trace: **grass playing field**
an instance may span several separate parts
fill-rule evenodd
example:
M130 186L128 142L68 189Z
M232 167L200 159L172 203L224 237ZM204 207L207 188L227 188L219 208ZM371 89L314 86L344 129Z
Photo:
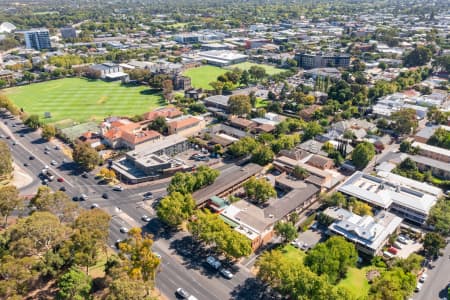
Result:
M53 123L65 120L70 120L78 122L84 122L92 120L98 121L108 116L132 116L137 114L141 114L157 107L165 105L165 101L159 92L151 90L144 86L125 86L118 82L106 82L99 80L90 80L79 78L67 78L58 80L50 81L6 89L2 91L17 105L25 110L28 114L38 114L43 121L49 123ZM44 119L45 112L51 112L51 118Z
M196 88L201 88L211 90L212 88L209 83L217 80L217 77L225 73L227 70L218 67L207 65L203 66L189 69L182 74L191 78L192 86Z
M236 67L243 70L248 70L253 66L258 66L263 67L268 75L272 75L280 73L286 70L272 66L272 65L263 64L259 64L250 62L245 62L237 64L228 66L227 68L230 69L236 68Z

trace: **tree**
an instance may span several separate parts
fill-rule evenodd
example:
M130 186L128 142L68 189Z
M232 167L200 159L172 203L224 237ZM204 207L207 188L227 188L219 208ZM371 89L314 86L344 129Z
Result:
M106 181L108 182L112 182L116 181L116 174L114 171L114 170L107 168L102 168L97 175L98 176L102 178Z
M35 114L31 114L24 122L24 124L35 130L39 128L41 124L39 118L39 116Z
M263 166L273 161L274 155L273 151L268 147L264 145L258 145L252 152L252 154L251 161L260 165Z
M165 223L170 226L175 227L180 225L184 221L188 219L192 214L195 207L195 202L190 193L184 195L179 192L173 192L169 194L169 195L162 199L157 208L157 214L160 219Z
M61 222L65 222L69 223L74 221L79 212L79 208L78 204L73 202L63 191L58 191L54 192L47 186L40 186L35 196L30 200L29 207L34 209L38 211L46 211L50 212L55 215L59 218Z
M437 56L433 62L433 66L437 69L440 70L444 70L449 73L450 71L450 56L449 54L445 54L447 55Z
M53 125L49 124L45 124L42 129L42 137L47 140L49 140L54 137L56 136L56 127Z
M406 259L403 259L399 258L395 260L394 266L402 268L405 272L409 272L414 274L418 274L422 267L422 263L424 259L423 257L415 253L411 253Z
M394 124L393 128L395 132L401 135L408 134L410 134L416 130L418 126L418 123L415 110L410 108L406 108L398 111L393 112L391 115L391 119L394 123Z
M252 106L251 105L249 96L245 95L232 95L228 100L228 105L230 113L240 116L245 115L250 113L251 111Z
M327 274L329 282L333 284L337 283L339 279L344 278L349 267L356 266L358 255L354 244L346 241L343 237L337 236L333 236L325 242L317 244L316 247L309 251L304 263L314 272L319 275Z
M438 128L430 138L427 142L428 144L433 145L450 150L450 132L443 128Z
M59 245L68 238L71 231L69 228L61 224L58 217L49 212L36 212L25 218L19 219L17 223L9 228L10 240L9 248L16 257L35 256L41 256L48 251Z
M160 264L160 259L153 253L152 249L153 241L149 235L147 234L142 235L142 232L140 228L133 228L128 232L129 238L124 243L120 243L119 248L120 251L119 256L127 262L127 272L130 278L136 280L141 280L144 282L144 286L147 297L150 293L150 289L154 284L156 273Z
M7 143L3 141L0 141L0 178L1 180L5 180L10 178L13 171L14 171L10 149Z
M158 132L162 134L168 134L168 125L165 118L161 116L159 116L148 125L148 129L157 131Z
M297 229L292 222L277 222L275 225L274 229L276 234L282 237L282 238L285 242L289 242L295 239L297 235Z
M414 289L416 285L416 277L412 274L403 270L403 269L397 267L390 270L383 272L380 277L376 278L372 284L369 293L369 299L377 300L378 299L387 299L400 300L405 299L410 296Z
M98 259L99 250L103 249L106 253L106 245L108 237L109 227L109 223L111 219L111 216L102 210L98 209L83 211L74 222L73 229L73 233L71 237L71 242L70 247L74 263L75 263L86 268L86 274L89 274L89 267L95 265Z
M317 135L323 132L323 129L321 125L315 121L312 122L308 122L303 128L303 132L302 141L305 141L313 138Z
M20 295L25 296L33 287L39 275L36 271L36 257L25 257L17 258L10 255L5 255L0 258L0 297L3 299L23 299Z
M108 286L109 290L106 299L109 300L120 300L124 299L131 300L138 300L149 299L145 294L147 293L141 287L145 284L139 280L135 280L124 276L113 280L109 282Z
M173 83L171 79L167 79L162 82L163 94L165 100L167 101L171 101L173 98Z
M0 215L5 218L4 223L5 228L7 225L7 220L8 218L14 210L20 208L23 203L23 198L19 196L19 192L15 186L1 186L0 189Z
M201 241L208 245L215 246L220 251L229 257L236 258L249 255L252 252L250 240L245 237L245 236L234 230L222 220L219 216L208 211L197 210L193 219L189 224L189 230L196 239Z
M440 254L440 249L444 247L446 245L445 241L443 237L437 233L431 232L425 234L425 236L423 244L424 250L427 256L427 257L434 258L438 257Z
M352 211L356 214L362 216L368 215L371 216L373 215L372 209L367 203L360 201L356 200L355 198L351 197L348 202L348 208L352 207Z
M76 268L72 268L61 276L57 283L59 289L57 294L57 298L59 299L78 300L91 299L90 293L92 286L92 279L87 275Z
M411 142L410 142L406 140L405 140L403 141L402 141L399 148L400 152L405 153L409 153L411 151L412 147Z
M435 228L435 231L445 236L450 235L450 202L444 198L442 198L437 201L436 205L432 207L429 217L427 222Z
M355 166L358 169L362 169L367 166L367 165L372 159L375 155L375 148L372 143L367 142L363 142L357 145L352 153L352 162Z
M248 71L251 77L256 80L260 80L266 77L266 71L263 67L259 66L251 66L249 70Z
M293 175L297 178L302 180L309 176L309 172L306 169L299 166L295 166L293 171Z
M342 193L338 192L336 192L331 195L326 195L322 197L321 198L323 202L329 206L338 206L347 207L347 201L345 197Z
M74 161L81 165L84 169L89 170L91 170L95 168L101 161L101 159L97 151L85 143L79 142L75 144L73 152L73 157Z
M243 85L247 86L249 83L250 79L250 75L248 71L246 70L245 69L242 73L239 81L241 85Z
M430 60L432 56L432 53L429 48L428 48L424 46L416 46L415 49L408 53L407 53L403 59L403 62L405 66L410 67L421 66L427 64Z
M228 151L231 155L235 157L239 157L250 154L251 153L257 148L259 144L258 143L254 138L245 136L247 137L245 137L235 142L230 146L228 147Z
M245 193L249 198L258 203L262 203L265 202L271 198L276 196L276 192L273 186L266 180L262 178L258 179L252 177L245 182L243 186Z

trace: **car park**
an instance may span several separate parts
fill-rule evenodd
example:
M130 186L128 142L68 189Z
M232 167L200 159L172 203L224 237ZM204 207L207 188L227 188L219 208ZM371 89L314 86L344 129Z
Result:
M95 203L93 203L90 208L92 209L99 208L99 205Z
M180 288L179 287L176 291L176 294L180 297L184 299L186 299L190 296L184 289Z
M224 268L223 268L219 270L220 274L226 278L228 279L232 279L233 278L233 274L228 270Z
M151 217L147 216L148 215L143 215L141 219L146 222L150 222L151 221Z
M119 231L122 233L128 233L129 232L128 228L124 227L120 227Z

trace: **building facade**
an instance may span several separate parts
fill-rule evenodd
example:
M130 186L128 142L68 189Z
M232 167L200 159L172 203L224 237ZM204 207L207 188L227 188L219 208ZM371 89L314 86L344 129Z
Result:
M24 32L24 37L26 45L26 48L33 49L37 50L50 49L51 47L50 37L48 29L47 29L41 28L43 29L34 29L27 31Z
M306 69L318 68L331 67L345 67L343 68L349 67L350 63L350 56L347 54L325 54L319 53L315 54L303 53L297 53L295 56L299 67Z

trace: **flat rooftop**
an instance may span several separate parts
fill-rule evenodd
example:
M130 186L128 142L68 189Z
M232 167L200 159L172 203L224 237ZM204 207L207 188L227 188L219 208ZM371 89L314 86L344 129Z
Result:
M127 152L127 156L131 159L137 161L141 161L145 162L148 157L152 156L154 153L167 148L173 145L187 141L187 139L177 134L173 134L165 138L146 142L136 146L134 150Z

